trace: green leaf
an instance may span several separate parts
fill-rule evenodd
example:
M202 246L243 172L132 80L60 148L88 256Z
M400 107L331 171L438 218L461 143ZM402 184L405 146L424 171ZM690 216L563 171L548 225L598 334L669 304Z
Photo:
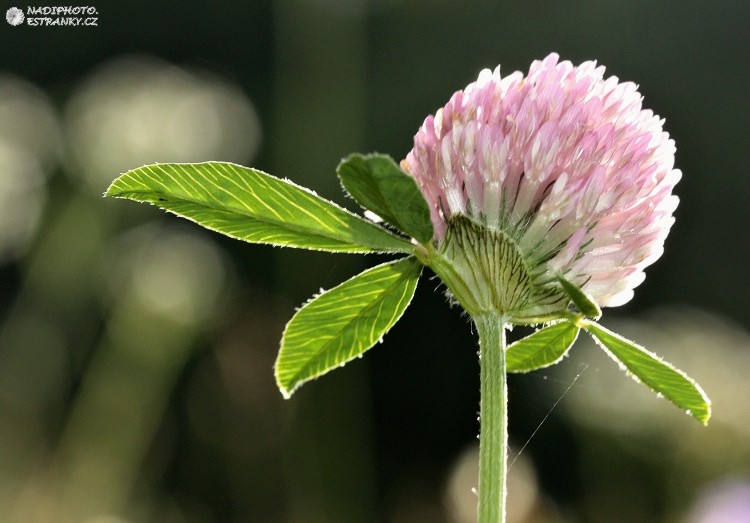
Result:
M545 327L522 339L511 344L506 350L506 366L507 372L527 372L543 368L554 364L562 360L577 338L579 328L571 322L563 321Z
M406 239L400 238L381 227L363 219L289 181L276 178L255 169L224 162L208 162L195 164L155 164L132 170L122 175L112 183L105 195L151 203L217 232L249 242L336 252L413 252L413 247Z
M706 426L711 415L711 404L710 400L698 384L684 373L637 344L593 322L583 321L580 325L591 334L594 339L607 354L622 365L636 381L640 381L662 396L666 398Z
M344 188L361 206L373 212L391 225L422 243L427 243L433 238L434 232L428 205L414 178L402 171L390 156L377 154L367 155L353 154L341 162L336 171Z
M558 275L557 279L564 291L581 313L588 317L596 319L600 318L602 313L600 308L592 298L583 292L580 288L564 278L564 277Z
M334 288L324 292L307 303L294 315L285 328L275 369L276 381L284 397L288 398L303 383L319 376L359 356L379 341L401 316L413 297L422 265L412 256L380 265L365 271Z

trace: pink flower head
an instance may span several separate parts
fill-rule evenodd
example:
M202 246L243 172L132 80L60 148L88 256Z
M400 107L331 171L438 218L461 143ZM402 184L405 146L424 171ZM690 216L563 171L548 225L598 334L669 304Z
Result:
M641 106L642 98L633 82L620 83L617 77L604 78L604 67L588 61L576 67L552 53L542 61L534 61L526 78L519 71L501 79L499 69L482 71L477 80L453 95L447 104L425 120L414 139L414 146L400 166L414 176L430 207L437 246L446 241L453 219L461 214L490 230L501 232L512 241L520 255L541 281L550 281L557 274L578 285L602 306L617 306L631 300L634 288L644 280L643 269L660 257L679 200L671 191L682 175L674 166L675 145L663 128L663 120Z

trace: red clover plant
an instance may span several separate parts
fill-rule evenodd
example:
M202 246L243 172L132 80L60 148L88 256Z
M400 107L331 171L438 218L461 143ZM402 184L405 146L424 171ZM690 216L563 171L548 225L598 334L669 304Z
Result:
M505 521L507 442L507 372L528 372L557 363L565 356L582 328L628 373L706 425L710 416L710 401L695 381L645 349L597 324L602 309L627 303L645 276L643 270L661 255L678 200L671 192L682 174L674 166L674 143L663 129L663 120L641 106L642 98L634 84L604 77L604 68L588 61L576 67L553 54L532 64L527 76L517 72L501 79L499 69L482 71L480 76L424 122L414 138L414 146L399 166L388 155L351 155L340 163L337 172L345 191L366 210L380 218L388 227L354 214L304 188L248 167L219 162L151 165L129 171L115 180L105 195L151 203L212 230L248 242L335 252L396 254L402 257L369 269L334 288L315 296L297 311L285 328L275 369L279 389L286 399L302 384L348 362L376 344L402 315L412 298L423 266L429 266L447 287L450 298L459 304L477 327L480 350L480 457L478 519L485 523ZM507 347L505 333L511 325L542 325L533 334Z

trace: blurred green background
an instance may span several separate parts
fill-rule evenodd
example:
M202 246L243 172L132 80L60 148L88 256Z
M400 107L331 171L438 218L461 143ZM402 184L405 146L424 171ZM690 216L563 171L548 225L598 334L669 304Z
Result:
M274 2L99 2L97 27L0 27L0 522L469 522L473 519L479 373L474 336L466 318L446 304L437 281L424 274L412 306L383 342L361 359L305 387L285 402L274 385L272 368L283 325L306 298L381 260L377 258L289 251L231 241L149 207L100 197L119 172L151 162L230 160L289 178L347 206L333 171L341 157L353 151L379 151L403 158L421 121L486 68L501 64L505 75L555 51L575 63L596 58L612 74L635 83L677 143L677 166L683 170L677 221L662 256L628 306L606 311L605 321L690 373L714 400L714 419L706 429L622 375L614 364L582 338L567 361L548 371L510 378L510 427L513 455L526 446L511 468L510 522L750 522L750 298L748 218L750 199L750 1L455 2L444 0L281 0Z

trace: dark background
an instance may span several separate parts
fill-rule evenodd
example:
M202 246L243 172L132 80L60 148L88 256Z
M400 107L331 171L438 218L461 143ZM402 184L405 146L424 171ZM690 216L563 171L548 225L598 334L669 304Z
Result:
M478 370L474 335L466 318L447 304L437 281L426 273L405 316L365 358L304 387L286 402L274 386L272 367L284 323L311 294L338 283L381 258L289 251L231 241L148 207L100 198L110 181L125 170L156 161L232 160L290 179L354 209L342 196L333 169L351 151L381 151L403 159L421 122L487 66L509 74L554 51L576 64L591 58L607 66L607 74L638 83L646 105L662 117L677 146L677 166L685 173L676 190L681 200L665 252L627 306L605 311L604 320L690 373L714 400L714 419L706 429L627 379L589 343L579 341L572 357L551 370L510 378L511 442L516 450L528 443L512 470L511 521L708 521L706 512L750 505L750 374L748 244L750 137L750 3L743 1L464 2L401 0L293 0L273 2L96 2L98 27L0 26L0 385L0 518L4 521L90 521L107 516L124 521L237 522L471 521L478 403ZM725 513L725 521L750 521L749 511Z

